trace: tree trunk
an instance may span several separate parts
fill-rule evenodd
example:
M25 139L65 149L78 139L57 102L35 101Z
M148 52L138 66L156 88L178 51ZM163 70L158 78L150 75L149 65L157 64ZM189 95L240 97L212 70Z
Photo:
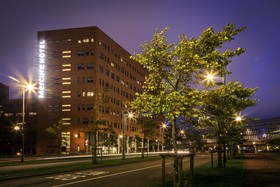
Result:
M172 140L174 152L176 155L178 151L176 139L176 118L175 118L172 124ZM177 187L178 182L179 178L178 173L178 157L175 156L174 159L174 163L173 165L174 169L173 167L174 173L174 179L173 186L176 187Z
M222 168L222 147L221 132L221 123L219 119L218 121L218 167L221 168Z
M93 132L93 137L92 152L92 162L93 164L97 164L97 151L96 153L97 149L97 141L96 137L97 133L95 132Z

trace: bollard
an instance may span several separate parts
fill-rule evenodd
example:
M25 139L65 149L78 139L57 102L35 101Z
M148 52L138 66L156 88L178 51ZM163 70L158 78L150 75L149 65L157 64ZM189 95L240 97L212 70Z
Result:
M192 187L193 174L194 164L194 155L193 152L190 156L190 166L189 181L189 187Z
M211 149L211 166L213 169L213 151Z
M162 187L166 186L165 185L165 156L162 156Z

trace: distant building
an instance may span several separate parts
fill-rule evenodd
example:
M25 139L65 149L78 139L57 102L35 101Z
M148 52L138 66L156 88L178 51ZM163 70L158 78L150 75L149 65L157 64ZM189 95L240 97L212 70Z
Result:
M3 100L7 100L9 97L9 87L1 83L0 84L0 101Z
M134 98L136 92L141 92L144 81L147 74L147 69L143 68L140 64L130 59L130 54L112 39L97 27L90 27L45 31L38 32L38 65L39 81L38 88L39 106L37 136L37 154L54 154L57 148L57 144L54 137L46 131L47 128L60 121L62 125L62 149L64 153L90 153L92 146L92 134L89 127L94 123L94 111L98 113L97 119L106 121L105 125L98 125L99 129L97 133L97 146L107 152L109 147L104 144L110 133L107 130L111 125L118 135L117 143L112 145L111 152L119 152L122 148L121 140L122 130L122 113L125 109L123 102ZM133 121L128 120L126 133L128 137L126 142L129 152L133 152L142 146L135 141L135 134L140 132L140 127Z
M4 86L5 99L0 99L0 155L15 155L21 151L22 145L22 130L15 131L15 126L21 126L22 122L22 108L23 104L22 99L8 99L9 94L9 90L8 86ZM37 115L37 99L25 99L25 115L24 136L24 140L25 154L36 154L36 137ZM1 91L2 93L2 88Z

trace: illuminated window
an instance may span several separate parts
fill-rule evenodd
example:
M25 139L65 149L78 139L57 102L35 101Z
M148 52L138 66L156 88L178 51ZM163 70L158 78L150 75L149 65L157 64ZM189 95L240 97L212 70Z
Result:
M71 91L62 91L62 94L66 94L71 93Z
M92 91L88 91L87 94L88 97L90 97L94 96L94 92Z
M63 112L67 112L71 111L71 109L62 109Z
M71 77L65 77L67 78L62 78L62 80L71 80Z
M6 117L11 116L13 116L13 113L4 113L5 118Z
M71 67L71 64L62 64L62 67Z
M70 51L62 51L62 54L70 54L72 52Z
M69 68L65 69L62 69L62 71L66 72L67 71L71 71L71 69Z
M60 153L65 154L69 154L70 150L70 132L62 132L61 134L61 138L62 142L61 140L61 145L63 145L62 148L62 152ZM70 125L70 123L68 124L62 124L65 125Z
M63 104L62 107L71 107L71 104Z
M71 58L71 55L62 55L62 58Z
M71 120L71 118L62 118L62 122L63 121Z
M88 39L83 39L84 44L85 43L89 43L89 39L87 38Z
M32 116L36 116L38 114L35 112L29 112L29 115Z
M71 96L69 95L64 95L66 96L62 96L62 98L71 98Z

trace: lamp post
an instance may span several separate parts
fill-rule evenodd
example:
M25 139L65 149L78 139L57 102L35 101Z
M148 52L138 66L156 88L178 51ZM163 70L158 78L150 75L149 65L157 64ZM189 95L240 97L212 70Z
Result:
M21 127L22 141L21 158L21 162L24 162L24 153L25 145L24 147L25 141L24 129L25 121L25 91L31 91L35 88L34 87L32 84L24 83L22 86L22 122ZM19 80L11 76L7 76L11 79L19 83L22 83ZM15 130L20 130L20 128L15 128Z
M160 127L160 136L161 140L162 152L164 151L164 129L166 128L166 124L164 122Z
M131 119L133 116L133 114L131 113L125 113L123 110L122 112L122 160L126 159L125 158L126 144L125 140L126 142L126 138L127 122L127 118Z

